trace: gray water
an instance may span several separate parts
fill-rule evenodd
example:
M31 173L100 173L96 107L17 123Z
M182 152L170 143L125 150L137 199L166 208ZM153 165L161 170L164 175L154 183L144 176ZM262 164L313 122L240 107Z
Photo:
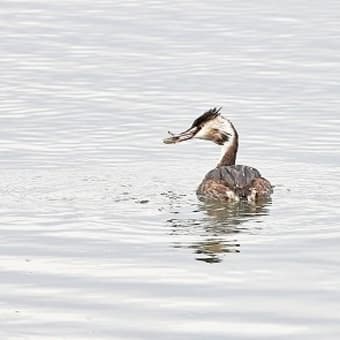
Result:
M2 0L0 15L0 88L0 194L0 338L6 339L339 339L340 335L340 154L340 3L336 1L144 1L76 1ZM220 152L215 144L202 141L193 141L177 145L165 145L161 142L168 130L179 131L186 129L197 116L211 107L220 106L237 128L241 139L238 163L256 167L276 186L272 202L256 206L243 205L224 207L204 204L198 201L194 192L205 173L215 166Z

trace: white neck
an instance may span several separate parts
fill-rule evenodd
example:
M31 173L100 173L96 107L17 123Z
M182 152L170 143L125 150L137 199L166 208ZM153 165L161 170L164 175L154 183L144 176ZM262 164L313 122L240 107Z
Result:
M238 150L238 135L235 129L230 121L222 118L223 122L220 126L219 129L223 131L228 134L229 138L223 145L222 147L221 154L220 158L218 162L218 165L232 165L235 163L237 150Z
M222 160L224 156L230 149L234 143L235 136L233 134L228 141L224 143L224 144L221 149L221 152L220 157L218 162L219 164Z

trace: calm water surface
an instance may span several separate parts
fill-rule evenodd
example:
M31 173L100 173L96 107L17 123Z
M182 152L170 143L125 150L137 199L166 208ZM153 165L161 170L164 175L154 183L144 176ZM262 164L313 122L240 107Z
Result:
M340 5L338 1L187 1L88 1L64 0L53 2L35 0L3 1L1 5L0 104L0 191L1 195L0 216L0 338L8 339L340 339L340 159L339 155L340 141ZM171 146L160 143L167 130L179 131L188 127L199 114L215 105L223 105L225 115L233 121L240 134L241 142L238 163L255 166L276 186L272 202L259 206L243 205L224 207L199 203L194 192L203 175L215 165L220 153L217 146L200 140Z

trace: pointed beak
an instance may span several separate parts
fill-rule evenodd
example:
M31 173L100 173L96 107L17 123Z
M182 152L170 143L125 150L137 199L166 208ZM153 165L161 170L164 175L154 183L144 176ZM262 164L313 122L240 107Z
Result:
M193 127L183 132L178 134L174 134L169 131L168 134L169 132L170 137L164 139L163 142L166 144L172 144L182 142L193 138L197 132L198 130L198 128L197 127Z

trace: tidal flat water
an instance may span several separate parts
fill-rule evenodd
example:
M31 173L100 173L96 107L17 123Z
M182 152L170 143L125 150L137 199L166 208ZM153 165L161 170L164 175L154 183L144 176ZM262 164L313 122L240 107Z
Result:
M1 128L0 143L0 339L259 339L338 340L340 335L340 3L336 1L218 1L167 1L63 0L54 2L35 0L2 0L0 7L0 124ZM221 105L226 117L232 120L240 135L238 163L254 166L276 186L272 201L258 206L241 205L225 207L198 202L194 191L205 173L215 166L221 150L215 145L201 140L175 145L161 144L168 130L183 131L200 114L211 107Z

